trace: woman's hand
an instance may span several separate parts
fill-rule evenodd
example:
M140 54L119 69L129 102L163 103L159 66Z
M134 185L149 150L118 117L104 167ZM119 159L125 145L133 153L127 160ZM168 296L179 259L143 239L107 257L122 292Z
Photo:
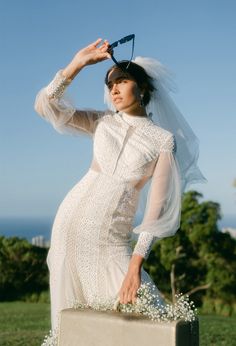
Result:
M86 67L86 65L95 64L99 62L110 58L111 57L109 53L107 52L109 45L108 41L106 40L105 39L102 43L102 39L97 39L97 40L86 47L80 50L76 55L74 59L75 61L82 62Z
M143 260L142 256L137 255L133 255L131 259L128 271L122 284L121 288L119 292L120 303L123 304L132 303L133 305L136 301L137 297L137 291L141 284L141 267Z
M63 74L66 78L73 79L78 72L84 67L88 65L95 64L97 63L105 60L111 58L111 56L108 52L108 50L109 44L107 40L103 40L99 38L97 40L86 47L77 52L76 54L69 65L63 70Z

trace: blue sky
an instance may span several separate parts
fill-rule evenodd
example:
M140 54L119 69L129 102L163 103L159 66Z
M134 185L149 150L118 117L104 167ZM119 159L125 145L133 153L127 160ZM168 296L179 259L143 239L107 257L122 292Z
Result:
M35 97L40 88L47 84L58 70L66 66L79 49L100 37L111 42L131 33L136 33L135 55L157 58L174 73L177 91L172 97L200 139L200 151L199 166L208 180L208 184L191 186L202 193L205 199L221 203L223 215L235 214L236 204L236 191L231 184L236 176L236 118L235 114L236 106L235 88L236 74L236 47L235 43L236 31L236 2L228 0L222 1L213 0L185 1L155 0L137 1L131 0L111 1L66 1L0 0L1 81L0 85L1 105L0 151L1 168L0 195L0 217L53 217L60 203L66 194L88 170L92 156L92 141L85 136L77 137L60 135L47 123L36 114L33 107ZM71 96L78 108L88 108L104 109L103 96L103 83L105 71L111 66L110 60L100 64L88 67L79 74L69 89Z

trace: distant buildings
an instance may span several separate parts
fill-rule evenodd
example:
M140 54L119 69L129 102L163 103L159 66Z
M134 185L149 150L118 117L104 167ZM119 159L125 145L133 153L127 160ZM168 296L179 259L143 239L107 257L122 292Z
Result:
M50 241L44 238L44 236L40 235L33 237L31 242L33 246L34 245L40 247L49 248L50 246Z

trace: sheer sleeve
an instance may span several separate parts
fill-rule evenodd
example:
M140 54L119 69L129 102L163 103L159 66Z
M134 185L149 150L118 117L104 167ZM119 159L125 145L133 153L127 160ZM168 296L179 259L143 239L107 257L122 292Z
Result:
M181 182L178 164L175 158L174 149L174 138L171 134L161 149L153 174L150 186L148 193L146 206L144 216L142 223L133 229L133 233L140 233L139 237L133 252L143 256L146 260L151 250L151 248L155 240L174 235L178 229L180 224L181 206Z
M37 94L34 107L35 107L36 112L46 120L51 123L56 130L61 133L75 134L84 133L91 135L94 133L97 124L99 120L105 113L93 110L77 110L69 99L65 94L66 87L71 83L71 80L67 80L62 74L62 70L59 70L52 81L45 87L40 90Z

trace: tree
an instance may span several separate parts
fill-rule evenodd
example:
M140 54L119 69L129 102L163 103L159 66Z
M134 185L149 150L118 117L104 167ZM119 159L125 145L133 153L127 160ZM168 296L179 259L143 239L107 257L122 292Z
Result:
M195 191L190 191L184 194L182 202L182 211L180 228L174 237L164 239L156 243L144 267L149 273L157 285L164 294L173 299L175 293L185 293L194 294L194 299L197 305L201 305L204 299L209 297L222 299L225 302L232 304L235 298L236 274L236 241L228 234L222 233L218 228L217 222L221 217L220 204L210 201L199 202L203 195Z
M9 300L14 300L23 298L26 294L39 293L44 290L48 289L48 272L46 264L46 259L47 249L34 246L30 244L27 240L18 238L16 237L8 238L1 236L0 241L0 301Z

